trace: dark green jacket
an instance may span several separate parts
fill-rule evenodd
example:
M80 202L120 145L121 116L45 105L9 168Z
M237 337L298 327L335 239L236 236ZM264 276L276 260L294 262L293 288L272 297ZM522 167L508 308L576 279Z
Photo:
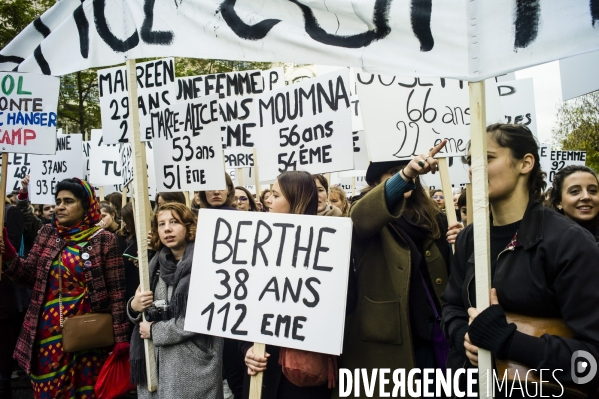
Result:
M410 315L408 304L411 267L409 247L390 224L401 217L405 203L403 199L389 212L385 201L384 184L380 184L353 205L349 213L354 225L353 236L353 253L357 276L357 294L358 300L355 312L347 318L344 347L339 366L353 370L357 368L366 368L370 377L372 368L390 368L391 374L386 375L391 381L386 390L390 393L393 388L392 375L393 369L406 368L406 375L415 365L410 328ZM425 257L438 301L448 281L448 267L433 239L427 239L424 247ZM379 391L378 384L374 391L374 397L378 399ZM363 387L360 391L361 397L366 397ZM339 395L336 388L334 396Z

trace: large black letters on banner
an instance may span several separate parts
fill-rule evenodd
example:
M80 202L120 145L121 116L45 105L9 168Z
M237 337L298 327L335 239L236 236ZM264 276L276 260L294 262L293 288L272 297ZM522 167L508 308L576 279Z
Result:
M311 8L301 3L297 0L288 0L300 7L304 16L306 33L313 39L324 44L349 48L357 48L369 46L373 41L379 40L385 37L392 31L388 24L388 19L390 6L393 0L376 0L374 8L373 21L376 28L359 34L348 36L342 36L330 34L321 28L313 13Z
M73 15L79 34L80 48L80 52L83 58L87 59L89 54L89 23L86 16L82 5L77 7L73 13Z
M281 21L277 19L266 19L254 25L249 25L242 21L235 11L234 8L237 0L224 0L220 6L220 11L226 23L233 31L236 35L243 39L250 40L256 40L263 39L274 26Z
M145 16L144 21L141 28L141 37L143 41L149 44L168 45L172 44L174 36L173 31L152 31L153 20L154 16L154 8L155 0L145 0L144 7L144 12Z
M590 0L590 9L592 22L593 28L595 25L595 21L599 21L599 0Z
M433 49L434 43L430 25L432 8L432 0L412 0L411 9L411 19L412 29L415 35L419 40L421 45L420 50L423 52L427 52Z
M540 0L516 0L516 13L514 25L515 27L515 41L514 43L515 49L528 47L536 38L538 33L540 12Z
M105 10L105 0L93 0L94 17L94 21L98 34L111 49L116 52L125 52L135 47L139 44L139 35L136 28L134 33L127 39L123 41L116 37L111 31L106 19Z

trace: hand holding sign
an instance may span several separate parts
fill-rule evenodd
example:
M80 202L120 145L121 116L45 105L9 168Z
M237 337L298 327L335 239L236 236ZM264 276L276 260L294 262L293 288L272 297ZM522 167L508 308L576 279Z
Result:
M447 144L447 140L444 140L436 146L427 154L421 154L412 159L402 171L402 175L406 181L414 179L418 176L426 174L430 172L433 174L438 170L438 160L433 157Z

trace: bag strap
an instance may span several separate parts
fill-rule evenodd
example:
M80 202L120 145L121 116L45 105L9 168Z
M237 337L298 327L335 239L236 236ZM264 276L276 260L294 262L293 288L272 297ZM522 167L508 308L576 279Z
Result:
M439 321L441 319L437 310L436 305L432 297L422 273L420 273L421 280L423 285L430 304L434 313L435 317L435 321Z
M59 260L57 264L58 268L59 278L59 303L60 321L60 325L61 329L63 328L64 324L63 314L62 293L62 276L61 267L60 254L59 256Z

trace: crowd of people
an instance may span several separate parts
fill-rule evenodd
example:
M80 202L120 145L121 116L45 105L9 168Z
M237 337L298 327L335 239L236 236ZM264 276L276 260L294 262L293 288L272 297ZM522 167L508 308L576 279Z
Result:
M520 125L496 124L487 127L488 186L490 213L491 306L480 312L476 308L474 256L474 228L467 221L470 212L465 191L455 190L451 203L440 190L425 189L420 177L438 170L436 155L445 143L410 160L371 163L366 174L367 187L350 199L340 186L330 186L325 176L296 171L282 173L270 188L254 195L244 187L236 186L226 173L226 190L195 191L188 207L184 193L157 193L148 239L150 291L141 291L133 202L124 203L118 192L100 200L92 186L77 177L60 182L56 188L55 204L30 205L28 198L29 177L24 178L19 192L7 198L2 242L2 277L0 281L0 398L11 398L11 375L16 364L29 375L35 398L93 398L96 381L109 354L129 357L132 381L140 398L249 398L250 377L264 372L262 399L336 398L335 377L338 368L358 369L469 368L478 366L478 348L490 350L496 359L514 361L532 369L562 369L554 375L565 387L573 383L571 356L581 349L599 360L599 272L595 271L599 257L599 179L591 168L571 165L558 172L548 193L540 165L538 144L529 129ZM329 368L325 379L317 384L300 384L284 372L280 361L288 349L267 345L264 355L255 351L252 343L184 331L196 230L202 228L196 218L200 209L348 217L353 221L352 252L349 275L344 346L340 358L322 355ZM114 345L68 352L62 344L64 320L92 313L111 314ZM526 334L510 321L513 314L544 320L559 320L571 330L569 336ZM155 347L154 361L158 377L158 391L148 392L144 340L151 340ZM597 394L599 376L580 387L591 397ZM446 212L455 212L458 222L448 225Z

